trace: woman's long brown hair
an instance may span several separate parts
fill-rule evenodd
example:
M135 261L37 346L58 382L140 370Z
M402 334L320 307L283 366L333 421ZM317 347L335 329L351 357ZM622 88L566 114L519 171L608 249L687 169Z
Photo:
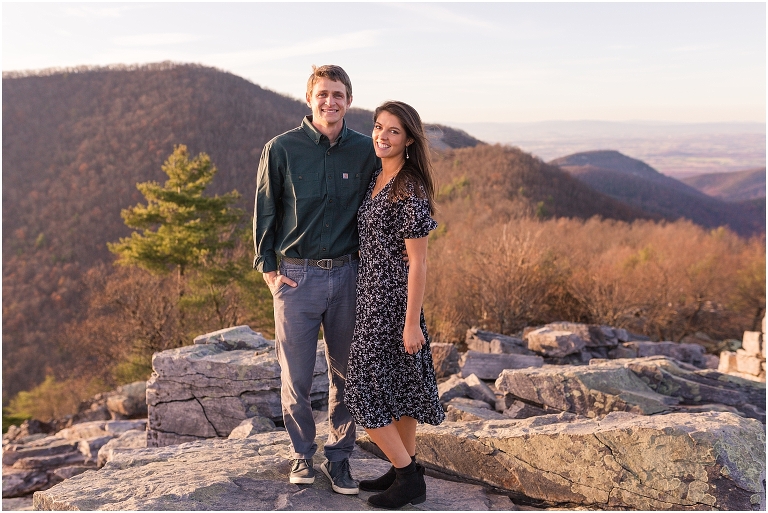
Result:
M390 200L395 201L409 196L408 187L409 182L414 185L415 192L418 197L425 197L428 201L430 214L434 214L435 208L434 198L435 194L432 165L430 159L428 140L420 116L414 108L404 102L396 101L387 101L378 107L374 113L374 124L381 112L385 111L397 117L402 124L407 137L414 141L407 148L409 158L405 160L404 165L394 179L389 194ZM422 185L426 196L422 192L422 188L418 185Z

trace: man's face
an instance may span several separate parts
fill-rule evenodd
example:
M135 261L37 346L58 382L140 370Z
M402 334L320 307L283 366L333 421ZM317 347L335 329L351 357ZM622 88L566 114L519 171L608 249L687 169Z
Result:
M321 77L315 83L311 92L307 94L307 101L312 110L313 122L328 126L341 122L347 110L351 104L352 98L347 96L346 92L346 88L343 83Z

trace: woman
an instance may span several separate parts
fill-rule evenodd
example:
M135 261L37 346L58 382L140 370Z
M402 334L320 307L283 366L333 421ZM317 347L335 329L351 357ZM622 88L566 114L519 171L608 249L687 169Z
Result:
M393 465L386 474L375 480L360 482L360 490L381 491L367 500L374 506L393 509L409 503L417 504L425 500L424 468L415 462L415 437L417 422L426 422L437 426L445 417L439 401L428 336L422 308L426 279L427 236L437 225L430 215L434 212L434 189L427 141L419 115L413 108L403 102L389 101L377 108L374 115L373 144L382 166L369 187L358 213L358 225L360 237L360 268L357 281L356 325L350 352L344 401L354 417ZM407 249L408 263L403 262L402 251Z

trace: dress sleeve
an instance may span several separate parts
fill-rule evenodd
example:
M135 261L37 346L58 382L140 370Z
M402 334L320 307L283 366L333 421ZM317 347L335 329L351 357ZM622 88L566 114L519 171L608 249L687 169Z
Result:
M414 190L404 201L403 216L403 229L404 239L415 239L425 237L433 230L437 227L437 223L431 216L429 210L429 203L426 197L421 198L416 195Z

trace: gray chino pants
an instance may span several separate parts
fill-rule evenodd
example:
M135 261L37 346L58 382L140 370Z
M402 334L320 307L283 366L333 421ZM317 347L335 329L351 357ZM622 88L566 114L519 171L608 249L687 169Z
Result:
M274 293L274 309L276 329L276 351L281 370L281 395L284 423L293 445L293 459L311 459L317 450L315 422L312 413L310 395L319 331L323 329L330 386L328 407L330 430L324 449L325 456L330 462L340 461L351 456L356 436L355 423L343 401L348 357L354 329L358 261L328 270L306 265L297 265L281 262L279 272L299 284L294 288L282 283Z

